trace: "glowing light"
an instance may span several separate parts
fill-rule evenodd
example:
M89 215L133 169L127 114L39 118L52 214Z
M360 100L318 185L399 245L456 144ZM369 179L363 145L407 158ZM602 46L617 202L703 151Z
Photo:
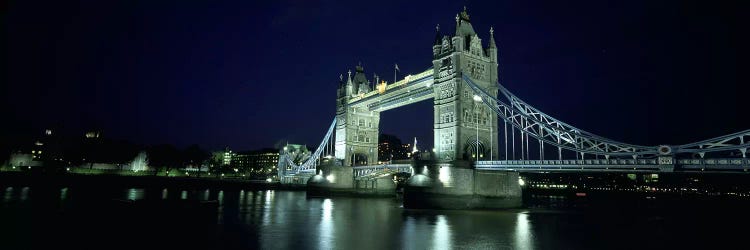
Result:
M478 102L483 100L481 98L481 97L477 95L474 95L473 98L473 100Z
M272 182L272 179L271 178L267 178L266 181L268 182Z
M325 178L330 182L334 182L335 178L334 175L329 175Z
M377 86L377 90L379 94L383 94L386 90L387 86L387 83L384 81L383 81Z
M450 171L450 167L440 167L438 170L438 178L441 183L446 187L452 187L451 176Z
M521 178L519 176L518 182L520 186L524 186L525 185L525 181Z
M70 168L68 167L67 166L66 171L70 171Z

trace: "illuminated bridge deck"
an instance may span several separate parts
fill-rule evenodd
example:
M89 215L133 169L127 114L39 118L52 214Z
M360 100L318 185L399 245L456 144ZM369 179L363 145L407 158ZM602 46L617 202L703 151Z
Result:
M744 158L729 158L727 159L678 159L675 165L662 165L658 163L657 159L608 159L566 160L514 160L492 161L478 161L476 164L476 169L483 170L498 170L528 172L665 172L682 171L686 172L697 171L726 172L746 172L750 166L750 159Z

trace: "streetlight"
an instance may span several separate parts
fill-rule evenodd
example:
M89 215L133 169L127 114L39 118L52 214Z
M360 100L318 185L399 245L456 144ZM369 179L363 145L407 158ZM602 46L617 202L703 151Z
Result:
M478 132L479 112L478 103L476 106L475 104L476 117L475 121L476 125L476 146L475 144L476 150L476 156L475 158L478 162L479 156L479 147ZM476 102L481 102L482 100L480 96L474 94L473 99Z

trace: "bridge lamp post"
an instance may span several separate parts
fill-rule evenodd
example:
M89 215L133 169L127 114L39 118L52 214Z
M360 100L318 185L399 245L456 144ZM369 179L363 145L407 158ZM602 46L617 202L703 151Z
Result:
M475 121L476 125L476 146L475 144L476 150L476 156L475 158L478 162L479 158L479 149L478 130L479 114L478 103L481 102L482 100L480 96L474 94L473 99L476 103L477 101L477 105L475 107L476 113L476 117Z

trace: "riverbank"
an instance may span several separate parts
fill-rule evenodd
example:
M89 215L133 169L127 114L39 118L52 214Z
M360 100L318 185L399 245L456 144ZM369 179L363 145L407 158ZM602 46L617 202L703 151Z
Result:
M277 182L273 182L215 177L177 177L155 176L134 176L112 175L103 174L99 175L89 175L69 173L56 174L44 173L10 172L0 172L0 183L4 186L31 186L88 187L138 188L155 188L159 187L180 188L188 189L209 188L255 190L305 190L305 186L298 186L282 185Z

